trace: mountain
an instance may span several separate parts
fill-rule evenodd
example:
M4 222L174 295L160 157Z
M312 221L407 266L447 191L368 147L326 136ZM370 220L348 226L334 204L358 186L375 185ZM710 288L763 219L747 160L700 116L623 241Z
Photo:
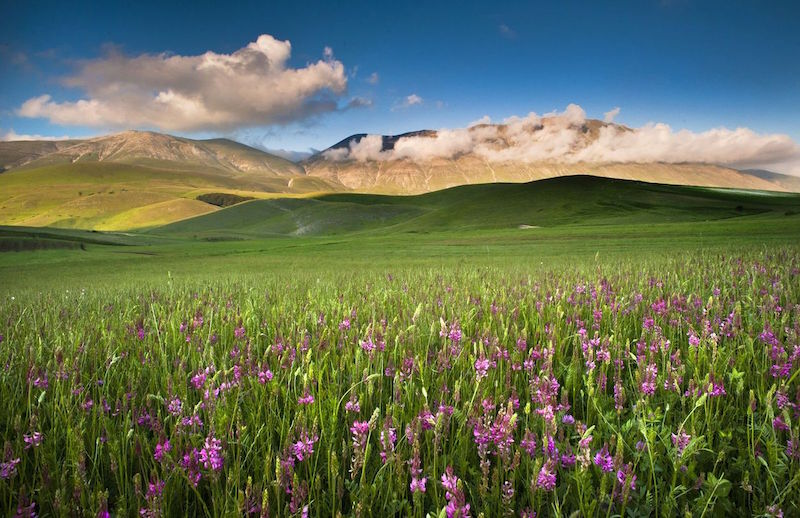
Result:
M0 172L21 166L43 156L59 151L61 149L74 145L81 141L75 140L46 141L0 141Z
M794 192L800 192L800 177L793 176L760 169L747 169L742 171L743 173L768 181L781 187L787 191Z
M426 130L391 136L353 135L301 162L307 175L340 184L353 191L392 194L419 194L461 185L500 182L523 182L579 174L664 184L763 190L800 192L800 181L793 183L794 177L760 175L707 163L624 162L581 159L581 152L592 149L601 137L604 128L611 128L622 135L633 130L622 126L595 120L586 120L570 125L561 120L543 118L540 123L516 126L481 124L462 130L440 132ZM525 147L525 141L536 141L542 145L534 150Z
M306 177L302 167L282 158L227 139L195 140L150 132L128 131L118 134L83 140L55 142L0 142L0 156L10 167L0 174L0 224L96 229L124 229L153 226L217 210L219 206L197 199L206 194L231 194L246 198L334 191L342 188L322 179Z
M156 168L178 170L215 170L232 177L292 176L305 174L303 169L290 161L228 139L195 140L147 131L127 131L121 133L84 140L70 141L69 145L57 145L57 149L39 156L19 165L31 168L49 165L84 162L107 162L147 166ZM6 145L15 143L0 143L0 153Z
M712 164L589 160L593 155L587 153L609 130L622 135L632 131L625 127L593 120L572 121L562 116L556 119L520 120L501 125L479 124L463 130L423 130L391 136L356 134L299 163L226 139L195 140L146 131L129 131L90 139L61 141L0 142L0 163L5 170L0 173L0 225L37 226L102 230L151 228L218 211L251 199L310 198L320 193L355 192L400 195L421 194L464 185L529 182L543 179L584 175L662 184L776 191L800 191L800 179L761 170L740 171ZM379 213L358 213L355 221L348 221L342 205L332 207L309 201L330 221L324 228L338 225L349 229L363 219L381 221L393 218L395 213L381 206L373 209ZM321 225L292 226L296 205L311 211L305 201L283 200L260 205L279 211L289 232L310 232Z

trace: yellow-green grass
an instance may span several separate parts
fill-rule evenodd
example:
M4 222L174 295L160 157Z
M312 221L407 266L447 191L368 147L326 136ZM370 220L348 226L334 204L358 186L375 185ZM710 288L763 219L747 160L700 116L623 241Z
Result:
M20 168L0 174L0 224L13 225L113 230L132 229L157 226L216 211L215 206L196 200L203 193L221 192L256 198L303 195L309 193L329 192L334 189L322 180L302 177L268 177L258 178L252 175L233 176L214 171L160 169L129 164L80 162L69 164L57 164L34 168Z

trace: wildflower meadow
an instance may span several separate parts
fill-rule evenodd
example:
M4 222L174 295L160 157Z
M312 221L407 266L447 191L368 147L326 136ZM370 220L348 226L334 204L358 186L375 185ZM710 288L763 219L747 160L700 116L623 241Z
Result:
M735 252L673 252L657 258L562 261L541 264L432 266L270 273L199 282L164 282L77 290L39 290L3 295L0 311L0 504L8 516L418 516L798 516L800 509L800 255L796 248L753 248Z

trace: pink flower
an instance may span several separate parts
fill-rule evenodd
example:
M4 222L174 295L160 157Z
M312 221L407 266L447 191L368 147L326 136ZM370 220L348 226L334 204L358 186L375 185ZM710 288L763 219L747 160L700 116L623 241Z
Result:
M681 429L677 434L671 434L671 439L673 443L677 450L679 456L681 456L683 451L689 443L691 439L691 436L687 434Z
M479 381L487 376L488 370L490 366L490 361L486 358L482 356L475 361L474 366L476 373L476 379Z
M259 372L258 377L260 385L261 384L265 384L273 379L273 374L271 370L270 369L266 369L266 370Z
M221 441L212 436L209 436L205 438L204 447L200 450L198 458L206 469L211 469L215 471L219 471L223 468L224 460Z
M292 452L298 461L302 461L314 453L314 443L318 440L318 436L309 436L307 432L304 431L301 435L300 439L292 445Z
M463 491L459 486L459 478L455 476L452 467L448 466L441 478L442 485L446 491L445 497L448 503L445 509L448 518L469 518L470 505L466 503L466 497Z
M542 467L537 477L536 486L548 492L553 490L556 486L557 478L554 468L554 460L549 459Z
M525 451L532 457L534 457L536 450L537 445L536 442L535 434L530 431L526 431L525 435L523 439L520 444Z
M427 477L423 477L421 478L412 478L410 485L410 489L412 493L418 493L416 492L425 493L426 491L426 487Z
M354 413L358 413L360 411L360 407L359 403L357 399L350 399L345 405L345 410L348 412Z
M301 396L298 400L298 404L305 405L309 405L314 403L314 397L307 391L306 391L303 396Z

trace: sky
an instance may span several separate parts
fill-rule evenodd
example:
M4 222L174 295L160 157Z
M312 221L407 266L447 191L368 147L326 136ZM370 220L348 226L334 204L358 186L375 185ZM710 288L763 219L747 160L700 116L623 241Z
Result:
M224 136L267 149L305 152L325 148L354 133L395 134L421 129L462 128L479 119L497 121L530 114L567 113L570 105L579 105L587 118L607 119L635 128L669 128L652 137L673 139L679 151L688 143L753 147L744 162L800 175L800 2L754 1L639 0L628 2L432 2L428 5L400 2L193 2L190 9L179 3L137 1L103 4L76 2L0 2L0 139L40 137L51 138L93 136L126 129L148 129L198 138Z

